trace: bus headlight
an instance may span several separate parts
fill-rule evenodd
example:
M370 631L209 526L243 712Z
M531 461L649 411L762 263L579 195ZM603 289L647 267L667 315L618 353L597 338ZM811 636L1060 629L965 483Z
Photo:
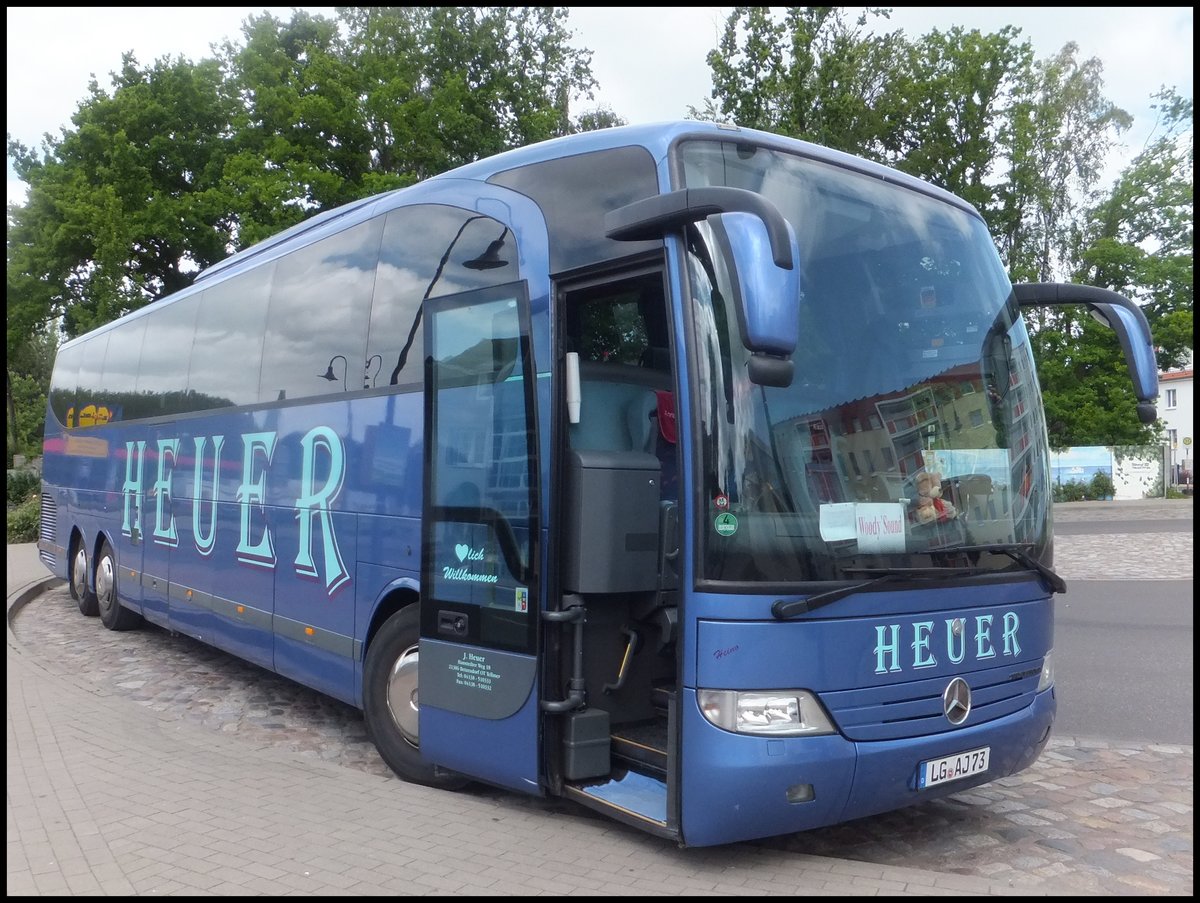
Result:
M805 690L747 691L701 689L697 691L698 702L705 718L717 727L739 733L775 736L792 736L830 734L836 731L821 705L813 694Z
M1053 650L1047 652L1044 658L1043 664L1036 691L1041 692L1051 687L1054 683Z

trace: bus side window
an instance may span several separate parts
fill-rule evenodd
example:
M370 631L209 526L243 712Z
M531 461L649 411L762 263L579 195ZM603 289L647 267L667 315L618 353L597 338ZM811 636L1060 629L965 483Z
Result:
M384 222L378 217L295 250L278 261L270 289L258 400L268 402L358 391L367 386L366 349L370 306Z
M516 261L520 258L513 233L496 219L461 208L435 204L422 204L394 209L387 214L373 289L367 347L369 389L397 385L418 389L424 382L421 326L426 300L516 281L519 275Z

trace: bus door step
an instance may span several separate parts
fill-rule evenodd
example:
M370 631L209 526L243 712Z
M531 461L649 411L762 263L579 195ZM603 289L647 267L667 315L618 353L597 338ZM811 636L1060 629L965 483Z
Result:
M566 795L591 808L604 812L610 816L662 836L674 837L674 832L667 829L667 786L663 780L639 772L615 769L610 778L602 782L583 785L569 785L565 787Z
M659 777L665 777L667 768L667 724L664 719L649 723L632 725L623 725L613 728L611 736L611 754L615 763L623 763Z
M674 700L676 695L674 685L672 684L660 684L654 686L651 691L651 700L656 709L665 714Z

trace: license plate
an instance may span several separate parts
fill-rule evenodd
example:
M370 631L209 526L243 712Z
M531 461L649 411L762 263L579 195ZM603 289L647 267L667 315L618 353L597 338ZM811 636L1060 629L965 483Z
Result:
M946 783L987 772L989 766L990 746L949 756L922 762L919 769L919 789Z

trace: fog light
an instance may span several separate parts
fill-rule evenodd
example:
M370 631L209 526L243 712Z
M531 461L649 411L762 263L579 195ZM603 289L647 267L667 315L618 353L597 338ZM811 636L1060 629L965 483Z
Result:
M1051 649L1045 656L1036 692L1041 692L1053 686L1055 681L1053 658L1053 653Z
M798 784L788 788L786 794L787 802L792 803L801 803L811 801L815 799L815 791L813 785L809 784Z

